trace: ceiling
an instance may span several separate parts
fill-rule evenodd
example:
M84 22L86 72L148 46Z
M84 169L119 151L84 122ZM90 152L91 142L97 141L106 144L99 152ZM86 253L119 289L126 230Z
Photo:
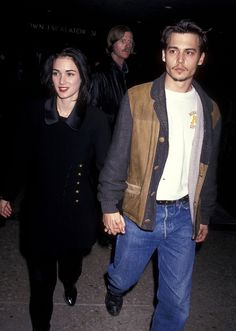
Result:
M49 19L80 20L89 23L93 20L97 24L103 25L108 22L127 21L134 21L138 22L169 19L188 17L196 17L210 21L215 18L221 17L225 18L232 13L236 7L236 0L69 0L65 2L61 2L54 0L41 0L37 2L29 0L25 0L19 4L19 8L26 18L30 18L46 17Z

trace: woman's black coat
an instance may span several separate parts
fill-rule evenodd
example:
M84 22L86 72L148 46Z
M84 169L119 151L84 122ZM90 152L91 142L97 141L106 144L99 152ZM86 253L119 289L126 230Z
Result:
M110 141L110 132L106 117L102 112L95 108L89 107L82 117L75 108L67 119L60 118L56 110L54 98L29 106L29 111L23 119L23 124L18 126L19 132L17 148L14 152L14 165L8 168L3 184L2 195L4 199L9 200L14 199L23 181L24 187L24 195L20 215L21 251L26 256L60 256L75 253L82 248L88 248L92 246L96 239L98 221L96 193L97 189L96 175L103 165Z

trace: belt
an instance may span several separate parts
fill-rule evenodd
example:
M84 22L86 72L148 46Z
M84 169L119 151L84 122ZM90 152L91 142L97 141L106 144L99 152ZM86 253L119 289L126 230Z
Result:
M156 203L160 205L167 205L176 204L178 202L185 202L189 201L189 196L187 195L177 200L156 200Z

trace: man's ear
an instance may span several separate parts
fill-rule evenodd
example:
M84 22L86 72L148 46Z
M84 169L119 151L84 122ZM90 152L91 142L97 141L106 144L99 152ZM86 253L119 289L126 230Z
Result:
M165 62L166 61L165 58L165 52L166 51L162 50L162 61Z
M203 64L205 58L205 54L204 51L201 55L199 60L198 63L199 66Z

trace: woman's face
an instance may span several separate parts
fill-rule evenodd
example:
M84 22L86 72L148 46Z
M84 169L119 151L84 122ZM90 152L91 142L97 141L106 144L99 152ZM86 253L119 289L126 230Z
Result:
M56 92L59 98L64 99L70 98L75 99L77 99L79 92L81 83L81 79L79 71L72 58L68 56L64 57L60 57L55 60L53 64L52 77L53 84Z

